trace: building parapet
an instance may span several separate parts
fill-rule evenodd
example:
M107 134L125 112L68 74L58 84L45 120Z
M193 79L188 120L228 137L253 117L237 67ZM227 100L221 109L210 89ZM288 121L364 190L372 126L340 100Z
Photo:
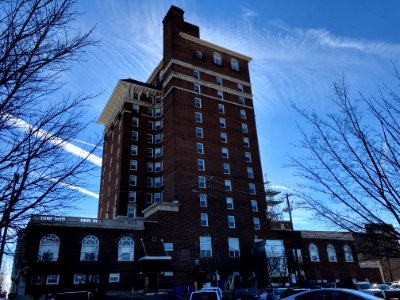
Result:
M323 231L301 231L301 234L302 238L307 239L332 239L341 240L354 241L353 235L351 233L347 232L343 232Z
M42 215L35 215L31 217L30 223L32 224L49 225L53 226L59 224L63 226L70 227L84 227L107 228L119 229L140 230L144 230L144 218L128 219L103 219L80 217L66 217L62 216Z

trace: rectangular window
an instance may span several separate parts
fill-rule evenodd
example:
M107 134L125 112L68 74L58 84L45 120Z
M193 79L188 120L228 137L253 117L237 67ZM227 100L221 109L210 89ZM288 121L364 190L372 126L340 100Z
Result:
M152 162L148 162L147 165L147 172L153 172L153 163Z
M153 157L153 148L147 148L147 157Z
M242 119L246 119L246 111L242 109L240 111L240 118Z
M150 188L154 187L153 186L153 178L149 177L147 177L147 185L146 186Z
M199 240L200 256L201 257L212 257L212 252L211 237L209 236L200 236Z
M136 131L132 131L131 134L131 140L136 141L138 141L138 132Z
M249 138L245 137L243 139L243 143L244 147L245 147L249 148L250 146L249 142Z
M200 85L198 84L194 84L194 92L196 93L200 93L201 92Z
M153 203L153 194L149 193L147 193L146 196L146 203Z
M240 253L239 240L238 238L228 238L228 245L229 253L229 257L240 257Z
M249 190L250 194L255 195L256 193L255 184L253 183L249 183Z
M207 213L201 213L201 226L208 226L208 217Z
M138 114L139 112L140 108L138 104L132 104L132 112Z
M86 282L86 274L74 274L74 284L85 284Z
M223 163L223 171L225 175L230 174L230 164L228 163Z
M202 107L202 103L200 98L194 98L194 103L196 108L201 108Z
M229 158L229 153L228 148L222 148L221 150L222 158Z
M154 187L161 187L162 185L162 177L155 177L153 183L154 181Z
M161 192L157 193L154 193L154 202L161 202L163 197L163 193Z
M199 127L196 127L196 137L201 138L203 138L203 129Z
M133 204L128 203L127 210L127 217L131 219L137 218L136 217L136 206L137 205Z
M202 143L197 143L196 150L197 148L197 153L200 154L204 154L204 148Z
M250 152L245 152L245 161L251 163L252 161L252 157Z
M219 90L217 92L217 98L221 100L223 99L223 91Z
M231 197L227 197L226 200L227 209L231 210L234 209L233 198Z
M220 135L220 141L223 143L227 143L227 134L223 132L221 132Z
M228 217L228 227L231 228L235 228L235 217L230 215Z
M201 60L202 60L202 52L200 51L196 51L195 54L195 58Z
M137 160L130 160L130 170L137 170Z
M139 127L139 119L136 117L132 117L132 126L135 127Z
M154 138L155 137L151 134L147 134L147 143L153 144Z
M197 169L201 171L204 171L205 169L205 163L203 159L198 159L197 162Z
M58 285L59 283L59 275L57 274L52 275L54 274L50 275L47 275L46 280L46 285Z
M224 105L222 104L218 104L218 112L221 114L225 114L225 112Z
M152 121L148 121L147 124L147 129L149 130L153 130L154 128L154 122Z
M202 113L199 112L195 112L195 121L198 123L202 123Z
M251 210L255 212L256 212L258 211L258 207L257 200L251 200Z
M248 178L252 178L250 179L254 178L253 169L252 167L247 167L247 172Z
M157 143L161 143L163 139L162 138L162 134L155 134L154 137L154 143L159 144Z
M226 122L225 118L220 118L219 121L219 126L222 128L226 128Z
M162 129L163 125L162 120L157 120L159 121L155 121L154 124L154 129L157 130Z
M161 157L162 155L162 149L164 148L160 147L162 148L154 148L154 157L157 158Z
M137 176L135 175L130 175L129 178L129 185L132 186L136 186L137 184Z
M243 123L242 124L242 133L243 133L247 134L248 132L248 128L247 124Z
M255 230L260 230L260 221L258 217L253 217L253 225Z
M199 176L198 179L198 184L199 188L206 188L206 178L203 176Z
M164 245L164 251L167 251L172 252L174 249L174 245L173 243L169 243L165 242Z
M160 96L156 96L155 98L155 102L156 104L160 104L161 102L161 97Z
M154 172L161 172L163 168L162 167L162 162L155 162L154 165Z
M237 85L237 89L239 92L243 92L243 85L238 83Z
M136 192L134 191L129 191L128 201L131 202L136 202Z
M138 153L138 146L136 145L131 145L131 155L135 155L135 157Z
M216 77L216 84L218 85L222 85L222 79L220 77Z
M154 110L152 108L148 108L148 115L150 116L154 116Z
M207 195L205 194L199 194L199 199L200 207L207 207Z
M162 115L162 111L161 108L155 108L154 111L154 116L159 117Z
M193 77L196 79L200 79L200 72L197 70L193 70Z
M245 105L245 99L243 97L239 97L239 104L241 105Z
M232 189L231 180L225 180L224 183L225 187L225 191L232 191Z
M110 273L109 276L109 283L119 283L120 281L120 273Z

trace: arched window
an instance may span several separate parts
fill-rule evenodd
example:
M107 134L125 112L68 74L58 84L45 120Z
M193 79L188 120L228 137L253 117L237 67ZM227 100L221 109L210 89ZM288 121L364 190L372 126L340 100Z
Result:
M83 261L96 261L98 260L99 248L99 241L94 235L90 235L85 237L82 241L81 252L80 260Z
M351 248L349 247L351 246L346 245L343 247L345 259L346 262L354 262L354 261Z
M315 244L311 243L309 246L310 260L313 262L318 262L319 260L318 248L317 247Z
M203 56L202 52L197 50L195 53L196 60L197 59L198 59L202 60Z
M239 71L239 65L237 60L233 58L231 60L231 69L235 71Z
M331 262L337 262L337 258L335 249L333 245L332 244L328 244L327 248L328 260Z
M213 60L214 64L218 65L222 65L222 58L220 54L216 52L214 52L213 55Z
M134 242L132 238L128 237L124 237L122 238L121 238L118 244L118 261L133 261L134 257Z
M44 261L57 261L59 252L60 241L58 237L59 236L57 236L53 234L49 234L44 236L43 236L40 241L38 255L38 259Z

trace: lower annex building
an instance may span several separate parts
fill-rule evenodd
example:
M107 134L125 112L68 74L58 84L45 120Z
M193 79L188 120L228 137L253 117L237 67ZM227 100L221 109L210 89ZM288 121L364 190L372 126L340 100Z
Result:
M185 21L183 9L171 6L163 21L163 57L146 82L123 78L118 82L99 119L104 128L103 164L101 174L98 219L48 216L35 216L21 235L14 266L15 292L38 296L51 292L71 290L91 290L99 293L168 290L173 289L189 291L208 283L229 287L242 282L264 285L270 282L286 280L295 273L298 280L326 281L346 277L364 279L365 275L357 262L353 238L333 240L329 249L337 247L336 273L332 275L312 271L320 260L304 254L329 245L313 243L313 247L304 245L305 237L298 231L293 240L292 223L274 222L269 213L268 199L272 196L266 194L261 167L249 70L250 57L200 39L199 27ZM268 272L268 261L261 265L257 250L259 245L267 250L263 256L278 257L279 266L276 272ZM308 268L300 269L301 263ZM296 259L291 253L299 254Z

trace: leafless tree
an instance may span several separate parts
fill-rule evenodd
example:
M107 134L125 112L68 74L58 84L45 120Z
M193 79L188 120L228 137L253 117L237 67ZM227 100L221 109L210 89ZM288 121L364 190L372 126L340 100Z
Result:
M386 86L382 87L378 97L365 95L359 92L356 97L350 97L348 84L343 80L334 84L334 97L332 101L333 112L322 116L314 112L309 112L293 105L306 122L310 130L301 129L300 152L306 154L301 157L291 156L290 166L294 167L299 178L299 195L307 207L315 212L317 217L329 222L366 240L371 247L363 250L400 258L400 250L398 246L400 215L400 98L399 92ZM371 223L374 227L374 234L362 234ZM395 77L400 84L400 76L395 67ZM380 243L377 239L376 232L384 242Z
M56 213L70 206L78 194L68 187L76 186L90 167L86 159L93 149L88 149L83 158L75 156L63 149L65 144L78 136L87 126L81 118L91 97L84 94L61 96L64 86L61 75L70 68L73 62L82 60L88 48L96 43L92 36L92 30L83 33L74 23L79 14L74 8L74 0L15 0L1 2L0 11L0 193L0 227L2 231L0 257L0 267L3 253L7 252L7 243L11 241L17 230L25 224L31 214Z

